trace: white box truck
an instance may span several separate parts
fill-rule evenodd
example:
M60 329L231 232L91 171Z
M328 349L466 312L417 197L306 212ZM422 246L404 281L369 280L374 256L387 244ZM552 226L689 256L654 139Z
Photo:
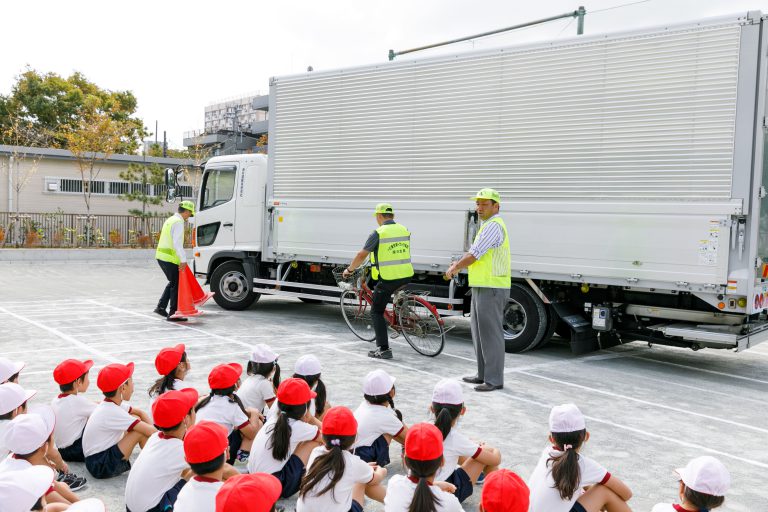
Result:
M263 293L295 297L306 301L339 300L330 269L351 260L375 225L371 211L377 202L393 203L398 221L410 228L415 276L412 287L430 292L430 298L443 315L468 314L471 294L465 277L446 283L441 274L467 250L479 225L470 196L486 186L501 192L501 213L509 229L514 281L505 318L508 351L527 351L547 342L555 330L570 341L574 351L581 352L632 340L694 348L744 349L768 339L768 208L765 156L767 22L758 11L740 15L648 29L275 78L271 80L269 114L269 155L218 156L207 161L198 202L194 271L209 282L220 307L244 310Z

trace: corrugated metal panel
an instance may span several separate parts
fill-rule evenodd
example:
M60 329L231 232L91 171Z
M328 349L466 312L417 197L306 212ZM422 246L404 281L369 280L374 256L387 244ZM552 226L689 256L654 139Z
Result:
M508 48L493 53L396 64L316 75L277 79L273 92L276 96L270 152L274 167L274 197L279 198L313 198L466 199L468 191L492 185L507 198L729 199L731 194L740 26L734 23L523 49Z

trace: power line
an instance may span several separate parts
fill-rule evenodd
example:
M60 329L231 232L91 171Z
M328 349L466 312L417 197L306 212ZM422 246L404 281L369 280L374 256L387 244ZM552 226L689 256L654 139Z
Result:
M568 21L568 22L558 33L555 37L557 37L561 34L569 27L570 27L574 20L573 17L572 19Z
M593 14L597 13L611 10L639 4L650 2L652 0L638 0L640 1L631 2L623 4L605 8L596 10L592 10L587 12L589 14Z

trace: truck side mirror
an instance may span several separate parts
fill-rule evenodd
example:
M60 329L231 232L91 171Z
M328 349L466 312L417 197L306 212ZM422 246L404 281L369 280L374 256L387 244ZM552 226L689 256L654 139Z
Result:
M166 168L165 171L166 200L165 202L174 203L176 199L178 184L178 178L177 174L175 170L170 168Z

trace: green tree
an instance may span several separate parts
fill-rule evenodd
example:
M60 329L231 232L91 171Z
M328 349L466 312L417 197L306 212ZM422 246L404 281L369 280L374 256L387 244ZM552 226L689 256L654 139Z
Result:
M66 79L55 73L42 73L28 67L18 78L9 96L0 96L0 132L6 131L11 123L11 113L16 113L40 141L49 139L48 145L69 149L69 141L66 134L78 128L84 120L91 116L104 114L109 116L111 120L121 124L124 129L115 153L135 153L139 146L139 142L146 132L142 120L136 117L137 100L131 91L110 91L99 87L77 71ZM0 134L0 143L8 144L6 137Z
M140 218L142 226L140 231L140 235L149 234L149 219L160 214L161 212L149 210L153 206L159 206L163 204L163 197L150 195L150 186L158 187L164 183L164 169L159 165L154 163L149 165L137 164L130 164L127 170L123 171L119 175L121 179L129 182L129 192L118 197L122 200L140 203L141 207L132 208L128 210L130 214Z

